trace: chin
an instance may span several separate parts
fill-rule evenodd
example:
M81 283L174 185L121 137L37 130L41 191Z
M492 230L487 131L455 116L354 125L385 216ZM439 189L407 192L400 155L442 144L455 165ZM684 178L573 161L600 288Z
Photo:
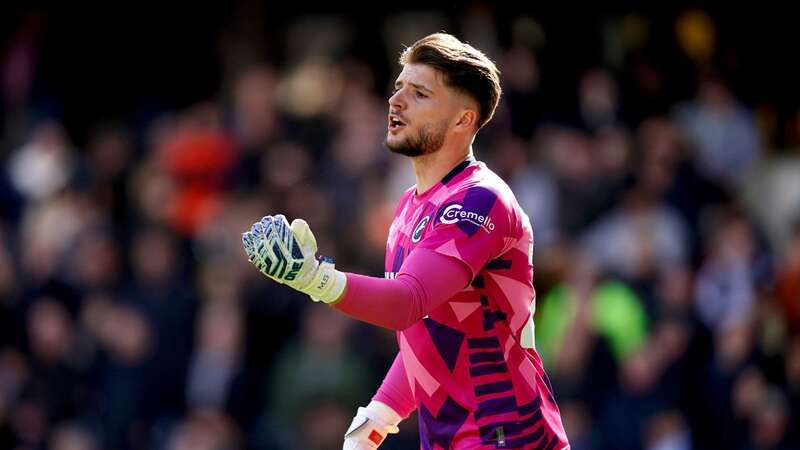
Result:
M393 153L402 154L406 154L402 150L403 145L401 140L395 139L390 138L392 137L387 136L386 140L384 141L383 146L388 150Z
M403 143L404 141L405 140L394 134L388 133L385 139L385 145L388 147L393 147L404 144Z

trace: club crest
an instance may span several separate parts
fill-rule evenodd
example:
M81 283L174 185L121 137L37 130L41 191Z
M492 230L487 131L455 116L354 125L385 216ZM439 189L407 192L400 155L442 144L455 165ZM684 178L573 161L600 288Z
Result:
M423 234L425 228L430 219L430 216L424 216L419 222L415 228L412 234L412 243L416 243L420 241Z

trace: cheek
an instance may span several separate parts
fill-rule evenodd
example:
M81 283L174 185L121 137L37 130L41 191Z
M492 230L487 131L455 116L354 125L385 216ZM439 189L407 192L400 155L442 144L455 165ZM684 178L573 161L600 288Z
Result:
M426 118L425 123L430 124L438 128L440 128L442 124L450 124L458 110L454 110L451 105L445 103L441 103L430 109L425 116Z

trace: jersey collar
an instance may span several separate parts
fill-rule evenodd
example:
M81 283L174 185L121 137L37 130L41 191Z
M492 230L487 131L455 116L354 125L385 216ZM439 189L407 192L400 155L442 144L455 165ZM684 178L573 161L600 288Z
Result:
M470 155L463 161L456 166L441 179L441 184L446 185L461 172L472 164L476 162L474 156Z

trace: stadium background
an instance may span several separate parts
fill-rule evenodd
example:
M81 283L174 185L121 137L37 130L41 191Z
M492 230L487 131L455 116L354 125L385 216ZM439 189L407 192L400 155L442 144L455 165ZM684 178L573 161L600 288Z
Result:
M485 50L502 68L505 93L493 123L479 134L475 154L508 181L533 223L536 238L537 344L553 381L573 450L800 449L800 60L795 56L794 16L765 5L703 7L677 1L668 6L592 5L493 6L488 3L369 5L342 11L340 4L310 11L249 1L169 5L126 2L82 9L71 4L35 7L19 2L4 3L0 28L0 448L70 450L125 449L336 449L356 407L367 403L396 351L393 334L357 323L267 281L247 265L238 235L266 212L308 219L325 254L334 255L340 268L381 276L386 232L400 191L414 182L408 162L382 149L388 95L401 47L432 31L447 30ZM416 420L412 417L382 449L417 449Z

